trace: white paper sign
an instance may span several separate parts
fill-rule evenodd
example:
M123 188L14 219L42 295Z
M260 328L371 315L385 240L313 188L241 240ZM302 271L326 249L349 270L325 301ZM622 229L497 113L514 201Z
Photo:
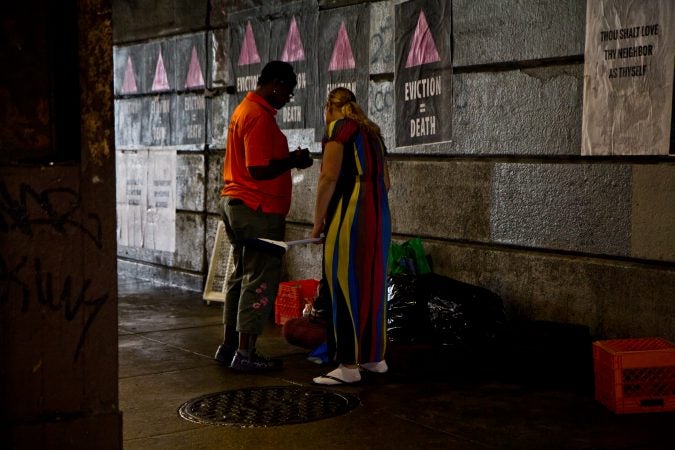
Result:
M119 245L171 252L175 252L176 197L175 193L176 167L176 150L144 150L122 151L117 153L117 236Z
M143 242L144 248L171 252L175 251L175 229L176 217L175 210L176 150L160 150L154 149L149 152L148 158L147 203L146 225Z
M584 100L582 134L582 155L665 155L669 154L673 88L673 67L675 51L675 2L671 0L595 0L587 2L587 15L584 76Z
M146 200L147 196L146 188L147 184L147 150L132 151L122 151L117 153L117 230L118 244L122 246L137 247L143 247L143 231L145 224L145 211L147 204Z

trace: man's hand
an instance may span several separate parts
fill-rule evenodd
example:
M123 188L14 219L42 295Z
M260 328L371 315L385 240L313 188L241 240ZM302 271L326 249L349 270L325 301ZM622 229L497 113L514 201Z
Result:
M303 149L299 147L293 153L293 161L294 167L300 169L304 169L313 166L313 159L311 158L309 150L307 148Z
M288 157L278 160L271 160L268 166L254 166L248 167L249 172L252 177L257 180L268 180L273 179L293 168L304 169L312 166L313 162L308 149L303 149L299 148L290 153Z

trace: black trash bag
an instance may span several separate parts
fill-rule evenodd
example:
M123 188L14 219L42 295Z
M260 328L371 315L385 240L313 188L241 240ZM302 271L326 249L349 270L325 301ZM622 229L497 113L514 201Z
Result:
M482 346L493 342L506 321L502 299L490 290L456 280L440 275L431 273L420 276L419 282L425 292L428 304L429 321L435 346Z
M428 316L434 343L441 346L460 346L467 343L467 331L470 327L470 323L464 313L464 306L441 295L432 295L428 302Z
M430 331L429 317L427 313L427 300L419 285L419 277L411 274L397 274L389 277L388 282L387 317L387 334L389 342L404 344L427 344L432 342L432 337Z
M482 346L493 341L505 322L505 314L501 298L487 289L465 283L438 274L430 273L422 275L396 275L389 278L387 331L390 341L404 343L431 343L437 347L467 347Z

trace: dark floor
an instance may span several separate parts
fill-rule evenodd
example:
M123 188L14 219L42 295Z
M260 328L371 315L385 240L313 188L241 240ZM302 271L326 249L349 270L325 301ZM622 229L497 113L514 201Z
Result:
M262 427L220 426L196 423L180 418L177 409L186 402L207 394L243 388L277 386L313 388L309 381L327 369L307 360L305 350L287 344L280 334L280 327L272 325L257 345L266 355L284 358L285 366L281 372L262 375L243 375L218 366L211 357L222 337L220 303L204 304L200 293L156 286L144 281L122 278L119 282L119 363L120 409L124 415L124 449L265 449L269 448L378 449L478 449L485 448L530 449L675 449L675 412L616 415L594 400L586 378L588 366L563 374L554 367L537 369L537 359L542 360L542 354L524 357L528 349L522 346L513 358L502 355L498 365L483 364L482 370L466 371L467 359L443 355L443 364L430 361L431 354L423 349L393 349L389 374L365 377L360 385L327 389L357 396L361 404L346 414L300 424ZM563 356L573 363L574 359L568 354Z

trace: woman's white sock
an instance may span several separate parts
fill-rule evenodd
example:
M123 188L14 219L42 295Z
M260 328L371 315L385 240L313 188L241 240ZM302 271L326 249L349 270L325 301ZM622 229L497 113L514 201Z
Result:
M382 373L386 373L388 370L388 366L385 360L381 360L383 361L376 362L372 362L361 364L362 368L369 372Z

